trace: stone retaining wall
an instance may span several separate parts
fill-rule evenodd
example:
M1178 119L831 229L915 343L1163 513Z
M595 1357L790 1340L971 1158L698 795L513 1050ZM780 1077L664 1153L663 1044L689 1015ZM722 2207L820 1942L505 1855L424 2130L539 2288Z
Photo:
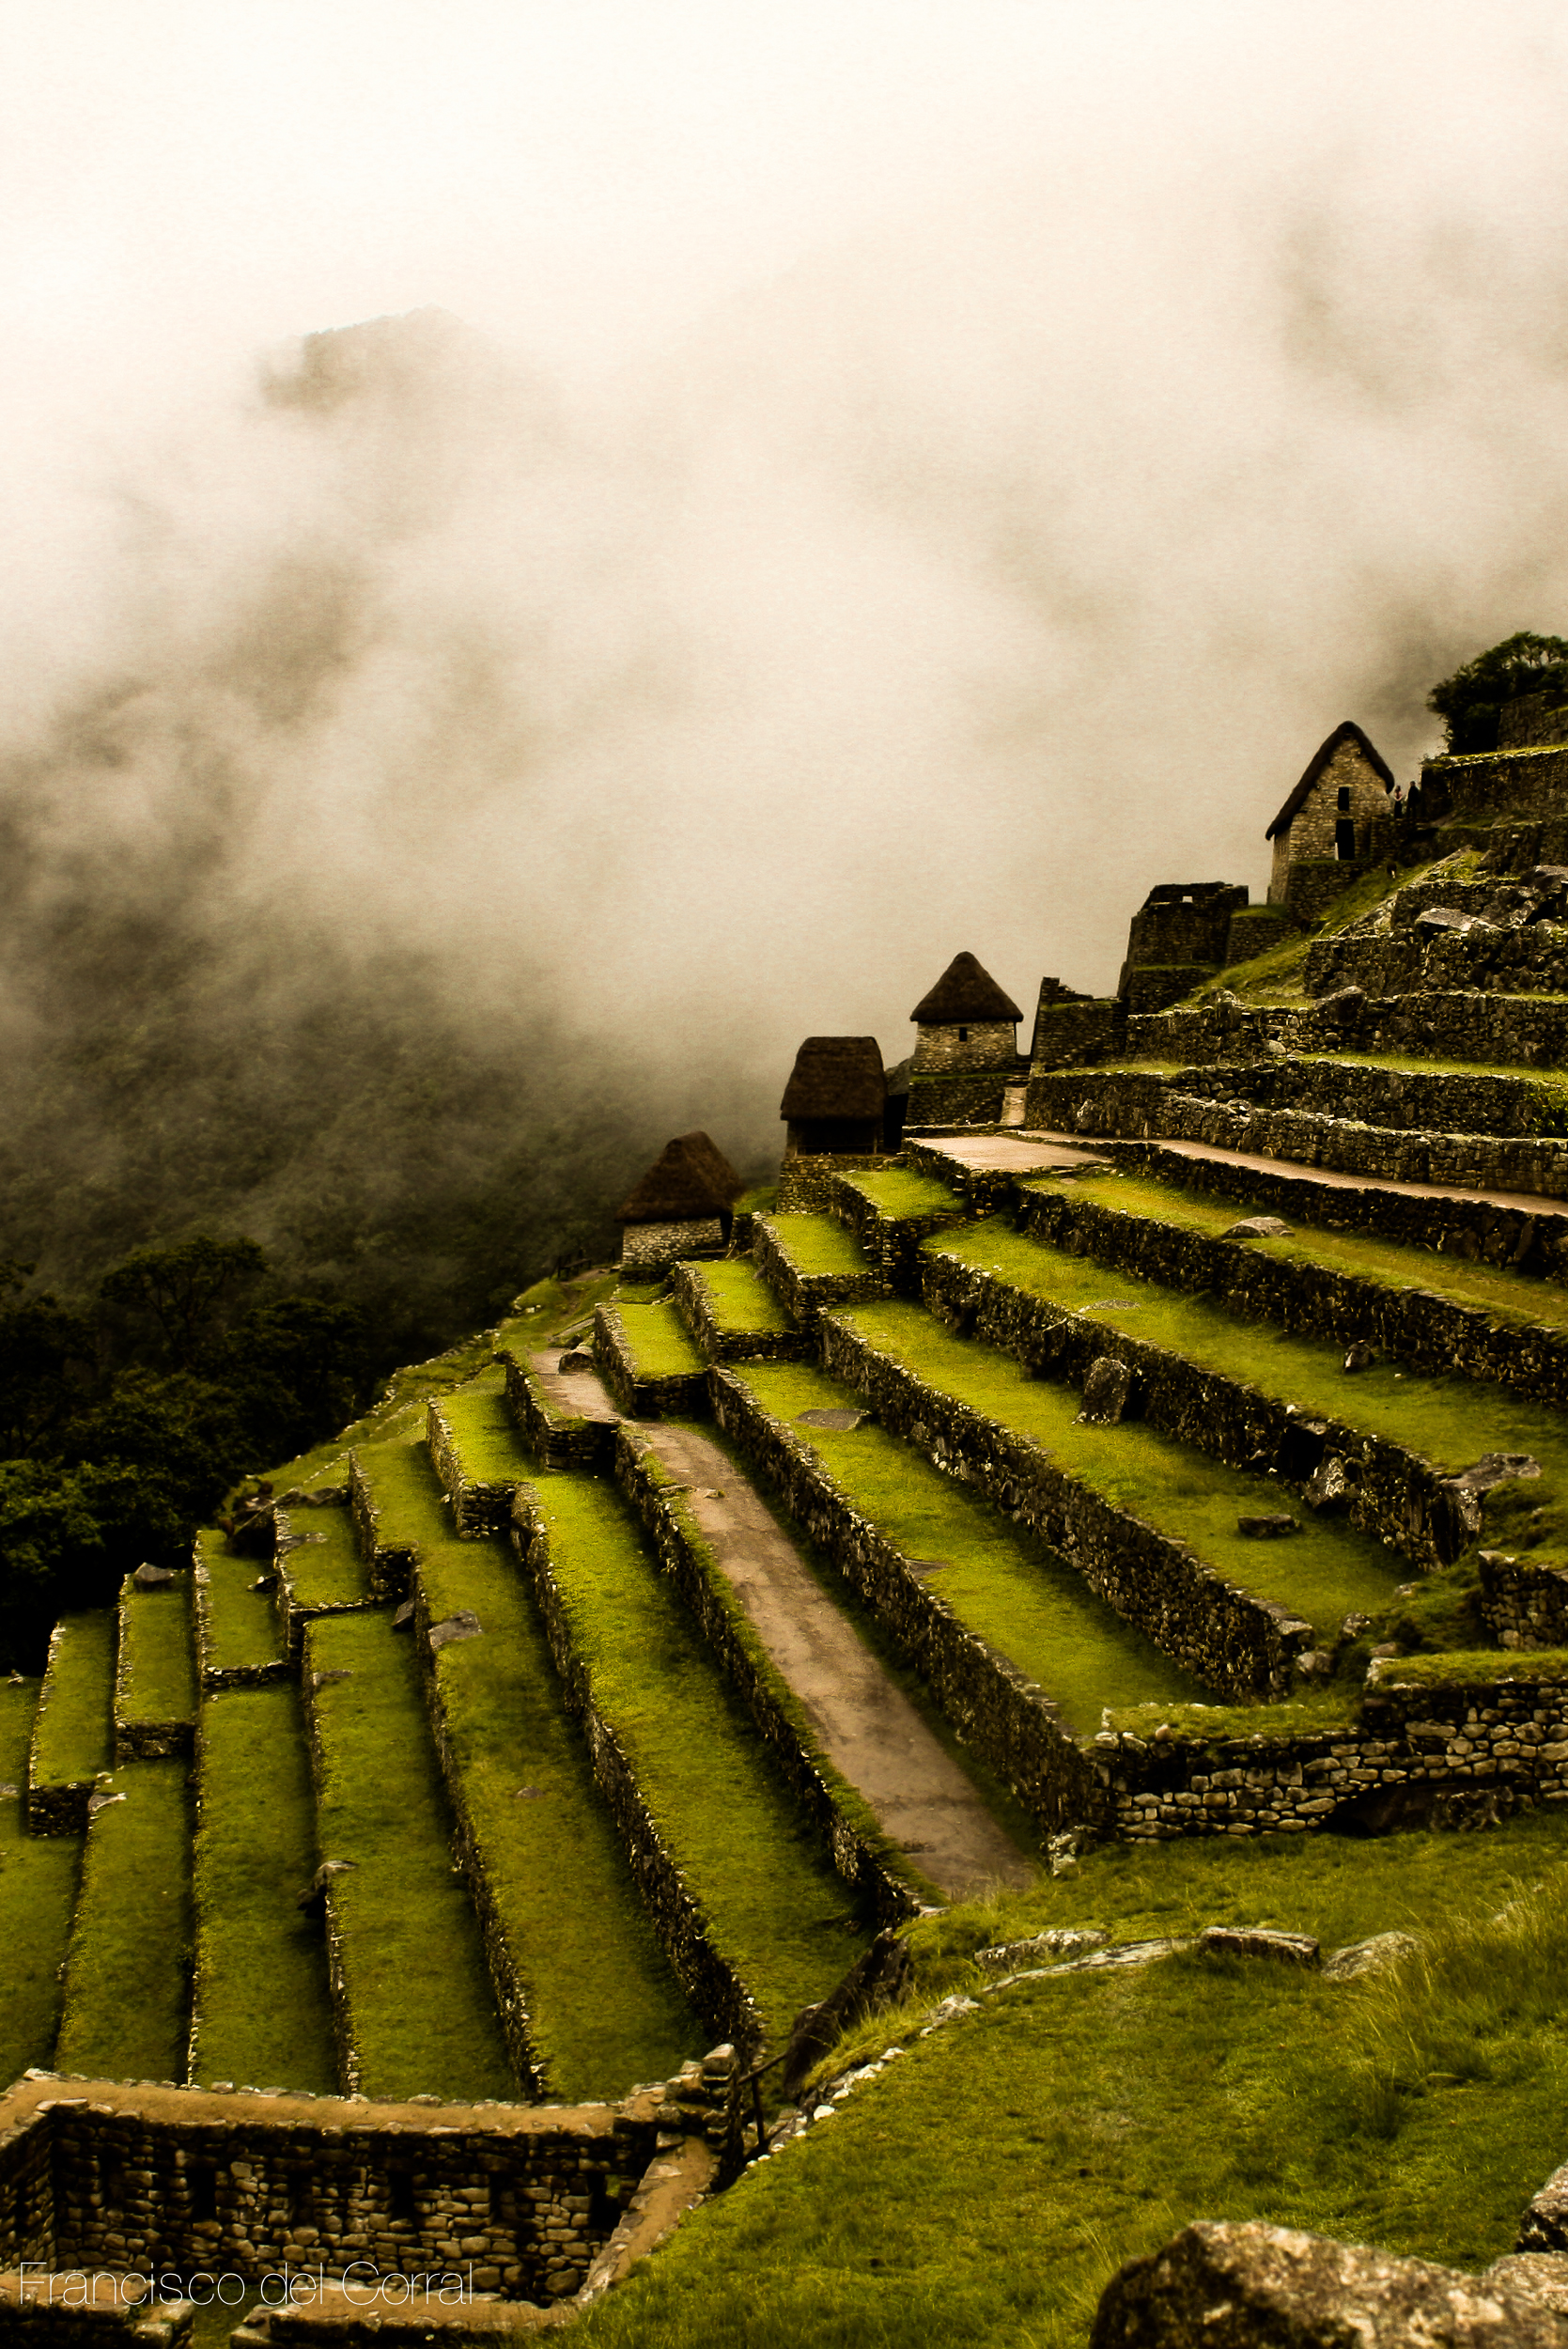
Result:
M358 2095L362 2083L362 2061L353 2024L353 2013L343 1961L344 1937L336 1896L336 1876L328 1874L323 1884L323 1921L337 2077L346 2094ZM303 1713L311 1779L319 1862L345 1856L319 1849L319 1828L326 1795L326 1766L311 1672L301 1672Z
M360 1465L356 1452L349 1455L350 1504L360 1554L368 1566L370 1601L375 1602L400 1601L407 1596L410 1578L416 1560L416 1551L411 1544L383 1542L380 1530L381 1515L368 1478Z
M1244 1101L1221 1101L1182 1093L1148 1072L1084 1070L1035 1077L1030 1086L1030 1123L1049 1130L1102 1138L1184 1140L1374 1177L1466 1188L1533 1193L1548 1198L1568 1197L1568 1141L1419 1131L1370 1126L1312 1112L1256 1110Z
M263 1686L292 1676L293 1668L286 1654L257 1665L220 1666L214 1660L216 1639L211 1617L211 1579L198 1534L193 1552L193 1595L198 1684L203 1696L224 1689Z
M1024 1073L1014 1065L1003 1069L959 1074L922 1071L911 1078L905 1131L932 1127L951 1128L997 1125L1001 1119L1005 1090Z
M1324 997L1354 984L1377 996L1403 996L1421 991L1466 989L1489 985L1507 994L1560 993L1568 989L1568 926L1545 919L1519 929L1498 927L1441 933L1433 938L1403 926L1370 936L1332 936L1315 941L1308 951L1302 978L1309 997Z
M1522 1803L1568 1801L1568 1691L1560 1683L1519 1680L1448 1686L1369 1685L1358 1722L1311 1732L1203 1736L1184 1727L1162 1738L1110 1729L1099 1734L1092 1750L1120 1840L1167 1841L1179 1836L1318 1831L1358 1805L1371 1828L1406 1818L1451 1826L1487 1824Z
M1209 1099L1238 1098L1265 1112L1293 1109L1407 1131L1440 1131L1514 1139L1563 1134L1564 1094L1526 1075L1499 1074L1484 1068L1459 1072L1365 1066L1341 1059L1270 1058L1183 1067L1169 1081L1175 1092Z
M632 1343L619 1311L613 1304L599 1304L594 1311L594 1353L601 1374L619 1409L631 1416L648 1419L689 1417L702 1413L706 1397L706 1375L703 1370L650 1377L640 1370Z
M97 1781L92 1778L65 1781L43 1781L39 1775L39 1753L40 1738L52 1693L56 1652L66 1633L66 1622L57 1622L51 1632L45 1668L29 1744L26 1815L27 1831L35 1836L85 1835L88 1822L88 1802Z
M752 1331L719 1323L714 1297L706 1286L701 1266L683 1264L674 1267L672 1277L673 1295L684 1324L698 1347L710 1361L800 1361L812 1350L804 1335L797 1330Z
M1483 1615L1503 1649L1518 1650L1568 1646L1568 1573L1499 1552L1483 1551L1480 1555Z
M838 1304L874 1299L883 1293L883 1278L875 1266L853 1271L815 1274L801 1272L791 1260L770 1217L757 1217L753 1243L753 1259L757 1271L807 1338L815 1339L824 1310Z
M551 1409L533 1371L519 1354L507 1347L499 1356L505 1372L507 1405L526 1448L539 1466L551 1469L600 1468L613 1455L615 1423L559 1414Z
M130 1641L127 1635L127 1610L139 1602L187 1609L187 1637L192 1636L189 1590L183 1581L145 1595L139 1593L132 1574L123 1579L117 1603L116 1674L114 1695L114 1743L116 1766L128 1761L192 1757L195 1744L195 1717L156 1719L134 1713L135 1695L130 1684Z
M1422 762L1421 793L1458 822L1483 824L1499 817L1559 817L1568 798L1568 750L1560 745L1553 747L1516 748L1480 754L1439 755Z
M961 1197L955 1197L953 1206L903 1214L882 1208L856 1186L853 1177L839 1177L829 1198L829 1213L851 1231L877 1272L882 1292L907 1296L919 1294L920 1243L934 1233L965 1221L969 1211Z
M783 1159L778 1181L776 1213L825 1212L833 1181L841 1172L880 1169L897 1161L885 1154L809 1154L789 1152Z
M972 1486L1070 1562L1088 1585L1124 1618L1208 1686L1235 1702L1283 1695L1294 1685L1296 1660L1313 1646L1313 1628L1282 1606L1229 1583L1185 1547L1079 1482L1044 1446L927 1386L908 1365L876 1349L857 1331L835 1318L824 1326L827 1368L867 1397L884 1426L912 1441L945 1471Z
M339 1600L303 1602L296 1597L290 1561L293 1551L308 1541L308 1532L296 1532L291 1514L279 1508L274 1513L277 1580L275 1599L286 1652L293 1667L299 1667L306 1626L318 1619L371 1611L391 1595L401 1595L407 1588L411 1550L367 1549L358 1497L365 1479L351 1455L355 1531L363 1555L369 1556L369 1589L364 1596ZM396 1583L394 1595L377 1587L390 1579Z
M579 1652L551 1565L548 1530L537 1496L526 1482L516 1489L510 1532L514 1549L537 1595L547 1637L562 1685L562 1701L567 1712L582 1721L596 1781L606 1801L655 1931L684 1990L706 2027L718 2030L750 2059L763 2043L764 2028L760 2015L739 1972L712 1942L708 1922L646 1804L621 1744L597 1703L590 1672Z
M1071 1184L1031 1190L1019 1214L1020 1227L1054 1247L1192 1294L1211 1292L1224 1299L1227 1312L1241 1319L1271 1322L1286 1331L1329 1339L1340 1345L1363 1340L1382 1354L1434 1371L1453 1370L1559 1408L1568 1408L1568 1329L1496 1322L1483 1308L1462 1304L1433 1290L1397 1287L1313 1262L1275 1255L1243 1240L1230 1240L1084 1197Z
M0 2100L0 2266L29 2260L48 2268L232 2273L255 2281L286 2266L326 2278L458 2271L474 2291L513 2300L561 2301L579 2290L658 2155L694 2138L713 2148L721 2176L734 2173L737 2138L734 2051L724 2048L617 2104L529 2108L511 2105L443 2106L147 2088L29 2076Z
M924 1291L926 1309L948 1327L976 1335L1041 1375L1080 1385L1093 1361L1110 1356L1134 1372L1134 1409L1153 1425L1234 1469L1274 1469L1282 1488L1302 1493L1327 1462L1339 1461L1342 1488L1333 1501L1359 1529L1395 1548L1424 1571L1451 1563L1482 1529L1482 1497L1457 1486L1407 1448L1329 1417L1310 1419L1281 1399L1135 1336L1115 1321L1100 1321L1019 1288L986 1268L935 1252L927 1258Z
M461 1539L475 1539L505 1531L509 1521L511 1500L517 1479L488 1481L470 1478L463 1470L454 1430L437 1397L431 1396L427 1403L427 1443L442 1487L452 1506L455 1531Z
M1559 1067L1568 1059L1568 1003L1539 994L1505 995L1472 988L1381 995L1352 989L1303 1006L1247 1004L1224 995L1148 1016L1134 1016L1088 1038L1082 1050L1036 1059L1035 1070L1047 1074L1063 1066L1146 1060L1179 1066L1260 1058L1272 1039L1294 1052L1395 1051L1410 1057L1471 1061L1485 1069L1500 1064Z
M1001 1654L962 1625L888 1538L855 1509L817 1455L768 1412L733 1372L715 1367L709 1374L710 1399L721 1430L745 1453L786 1510L897 1638L959 1734L1011 1787L1044 1834L1098 1821L1103 1803L1086 1757L1048 1695Z
M703 1632L704 1638L777 1760L794 1797L830 1843L835 1871L865 1900L879 1926L898 1923L918 1911L920 1900L900 1871L898 1846L879 1830L868 1808L829 1760L806 1711L750 1626L743 1605L691 1518L681 1486L675 1486L635 1429L624 1424L617 1433L615 1476L652 1540L661 1566Z

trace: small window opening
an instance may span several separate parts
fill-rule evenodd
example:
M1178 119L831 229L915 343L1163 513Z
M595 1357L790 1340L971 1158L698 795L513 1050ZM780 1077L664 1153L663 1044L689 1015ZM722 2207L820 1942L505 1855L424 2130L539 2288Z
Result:
M196 2220L210 2220L216 2217L216 2170L211 2164L194 2164L189 2170L191 2215Z
M401 2170L392 2170L388 2176L388 2198L389 2217L396 2221L412 2221L416 2215L411 2173Z
M1352 803L1350 786L1341 786L1338 791L1337 805L1342 814L1350 812Z
M958 1029L958 1041L963 1042L969 1041L969 1027L961 1025Z

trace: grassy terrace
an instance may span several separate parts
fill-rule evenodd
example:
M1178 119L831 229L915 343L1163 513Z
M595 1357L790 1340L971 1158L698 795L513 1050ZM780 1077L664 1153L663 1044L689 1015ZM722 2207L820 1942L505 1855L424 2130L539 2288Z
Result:
M1193 2217L1261 2218L1477 2270L1512 2248L1521 2209L1560 2159L1568 2069L1561 1983L1568 1957L1568 1820L1535 1812L1485 1838L1411 1833L1371 1845L1323 1837L1172 1846L1152 1858L1123 1846L1087 1854L1076 1875L1003 1905L958 1907L911 1929L920 1994L904 2012L877 2016L833 2061L901 2045L907 2054L856 2092L836 2115L691 2217L663 2253L581 2321L590 2349L692 2349L718 2340L739 2348L909 2349L963 2339L987 2349L1082 2349L1098 2293L1118 2263L1158 2246ZM1399 1971L1340 1987L1302 1969L1190 1955L1139 1970L1021 1983L925 2041L917 2030L934 1998L980 1988L968 1952L998 1939L1094 1921L1120 1940L1192 1932L1206 1923L1270 1924L1317 1935L1327 1948L1392 1928L1420 1934L1421 1953Z
M101 1791L124 1797L96 1811L87 1835L80 1892L67 1960L63 2015L55 2060L57 2069L101 2078L182 2080L185 2073L190 1992L191 1907L189 1763L179 1759L125 1764Z
M200 1722L200 1807L194 1854L196 2018L191 2077L199 2085L275 2086L330 2094L338 2085L321 1926L303 1916L297 1905L317 1867L315 1811L299 1688L292 1681L229 1691L205 1701Z
M713 1944L732 1964L758 2004L771 2046L782 2046L800 2007L831 1991L865 1944L868 1931L845 1914L847 1894L819 1841L802 1821L764 1749L613 1486L589 1475L552 1473L533 1480L548 1526L551 1565L577 1649L590 1675L595 1704L619 1738L643 1797L706 1918Z
M101 1610L63 1617L40 1699L35 1781L39 1785L69 1784L86 1781L109 1767L113 1758L113 1693L116 1628L114 1610Z
M802 1410L855 1406L861 1398L824 1372L802 1365L753 1365L735 1372L768 1411L819 1456L848 1501L909 1559L943 1561L933 1585L957 1619L1005 1655L1047 1691L1075 1732L1085 1736L1099 1730L1101 1710L1110 1703L1201 1700L1206 1691L1085 1588L1078 1574L1000 1512L939 1471L916 1448L873 1423L842 1431L796 1424Z
M784 1334L796 1326L749 1262L722 1260L689 1268L704 1295L717 1329L722 1332Z
M342 1966L365 2093L396 2096L427 2092L457 2101L516 2093L491 1997L478 1925L449 1851L452 1824L422 1699L413 1641L392 1630L390 1610L316 1619L304 1637L306 1673L348 1673L316 1688L311 1699L319 1734L321 1779L318 1805L318 1841L322 1857L354 1863L334 1879L334 1896L342 1936Z
M1568 1427L1560 1414L1483 1385L1397 1368L1387 1360L1354 1377L1344 1375L1341 1346L1234 1318L1207 1296L1191 1296L1089 1258L1074 1257L1009 1230L999 1219L928 1243L930 1250L979 1268L1025 1292L1162 1347L1200 1366L1296 1404L1310 1416L1336 1417L1354 1429L1405 1445L1447 1473L1457 1473L1488 1452L1529 1454L1542 1464L1542 1478L1512 1484L1486 1497L1487 1530L1528 1518L1528 1546L1545 1563L1568 1559Z
M531 2039L556 2092L566 2099L623 2095L635 2081L666 2077L687 2056L702 2052L703 2035L651 1931L613 1824L597 1792L584 1740L561 1709L560 1689L535 1605L507 1548L500 1540L458 1541L451 1532L433 1469L420 1445L389 1443L373 1455L372 1485L391 1538L418 1545L420 1582L437 1620L466 1608L479 1615L485 1636L440 1650L435 1666L463 1797L520 1976L527 1986ZM525 1472L516 1435L496 1476Z
M208 1574L205 1611L210 1640L209 1667L218 1669L256 1668L281 1662L284 1653L279 1621L271 1593L252 1588L263 1572L266 1561L230 1554L221 1532L204 1528L197 1535L198 1552Z
M120 1595L119 1630L121 1644L121 1714L127 1721L164 1722L195 1720L197 1696L190 1579L183 1576L174 1585L142 1591L128 1576Z
M81 1856L80 1841L73 1837L29 1837L24 1820L28 1748L40 1683L30 1680L0 1683L0 1947L6 1952L0 1977L0 2089L30 2067L50 2064L62 2004L58 1971L69 1939Z
M506 1407L505 1370L496 1366L442 1400L441 1412L452 1431L455 1448L465 1479L481 1483L516 1483L527 1472L526 1457L520 1446L517 1430ZM388 1454L405 1452L406 1445L387 1446Z
M278 1563L296 1605L305 1608L368 1601L368 1567L359 1555L351 1513L347 1507L325 1508L301 1508L287 1513L292 1532L307 1536L281 1556Z
M775 1215L768 1219L768 1227L786 1260L801 1277L814 1277L862 1273L872 1268L862 1248L847 1229L826 1215L801 1214Z
M964 1201L949 1187L934 1177L910 1169L894 1167L888 1170L848 1173L842 1178L863 1197L883 1216L897 1219L945 1211L963 1215Z
M1568 1290L1556 1283L1505 1269L1497 1269L1424 1248L1388 1242L1353 1234L1308 1228L1286 1237L1249 1240L1247 1248L1284 1261L1313 1265L1395 1290L1420 1288L1487 1314L1495 1322L1568 1330ZM1074 1178L1070 1195L1127 1215L1218 1238L1237 1220L1259 1211L1246 1196L1246 1170L1238 1169L1236 1196L1230 1200L1187 1191L1134 1175L1111 1174ZM1043 1194L1060 1187L1047 1181L1030 1181L1021 1187Z
M1279 1510L1279 1483L1221 1467L1184 1442L1135 1421L1108 1428L1076 1424L1081 1400L1076 1390L1032 1377L1012 1357L983 1344L952 1336L915 1305L891 1303L846 1310L842 1316L871 1344L907 1365L930 1386L1042 1444L1061 1466L1111 1502L1189 1547L1203 1561L1240 1587L1284 1603L1326 1633L1336 1628L1346 1613L1386 1608L1405 1563L1391 1560L1379 1542L1332 1517L1301 1512L1300 1531L1287 1541L1260 1543L1237 1532L1237 1517Z
M623 1330L636 1379L651 1380L702 1374L706 1366L705 1359L687 1332L673 1303L663 1302L634 1304L617 1300L615 1307Z

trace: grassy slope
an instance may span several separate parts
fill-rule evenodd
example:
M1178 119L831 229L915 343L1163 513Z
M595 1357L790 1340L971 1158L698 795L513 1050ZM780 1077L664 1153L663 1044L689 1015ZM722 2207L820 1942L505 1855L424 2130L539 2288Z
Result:
M113 1758L113 1691L116 1626L114 1610L101 1610L65 1617L43 1690L48 1703L40 1716L35 1777L39 1784L67 1784L88 1780L109 1767Z
M351 1514L348 1508L299 1509L290 1515L291 1530L310 1537L287 1551L284 1563L296 1604L307 1607L358 1602L368 1598L368 1567L359 1554Z
M125 1647L124 1719L136 1721L165 1722L195 1719L197 1693L190 1583L186 1577L170 1586L143 1591L128 1577L120 1599L120 1635Z
M1103 1706L1112 1703L1200 1699L1205 1691L1088 1591L1075 1572L995 1509L941 1474L913 1446L871 1424L847 1432L795 1424L801 1410L856 1405L854 1392L818 1370L802 1365L756 1365L736 1374L771 1414L819 1456L846 1498L909 1559L943 1561L933 1583L956 1618L1001 1651L1044 1688L1079 1735L1095 1732Z
M1568 1953L1568 1822L1554 1812L1483 1838L1409 1836L1371 1846L1313 1838L1141 1853L1110 1849L1003 1909L955 1910L913 1930L924 1986L917 2007L866 2026L857 2044L867 2054L897 2043L908 2051L823 2124L688 2222L668 2252L585 2320L590 2343L688 2349L719 2338L745 2349L968 2341L1079 2349L1107 2275L1196 2216L1262 2217L1475 2268L1512 2247L1521 2207L1560 2158L1568 2039L1562 2029ZM950 1988L978 1988L965 1954L997 1932L1093 1921L1121 1939L1188 1931L1210 1921L1271 1922L1338 1942L1397 1927L1428 1934L1421 1960L1399 1974L1340 1986L1290 1968L1187 1956L1138 1972L1020 1984L927 2041L918 2038L919 2007Z
M576 1642L592 1677L594 1700L622 1744L644 1797L710 1923L713 1940L736 1967L765 2016L769 2041L781 2045L801 2005L826 1995L862 1948L868 1934L846 1914L850 1895L777 1776L771 1758L729 1690L613 1487L594 1477L552 1472L534 1480L549 1529L552 1566Z
M869 1268L869 1261L855 1236L828 1216L800 1213L770 1217L768 1224L784 1256L799 1274L808 1277L862 1273Z
M910 1365L927 1384L1040 1442L1061 1465L1116 1504L1189 1547L1199 1558L1241 1587L1281 1601L1328 1633L1353 1610L1370 1611L1389 1606L1404 1560L1391 1561L1380 1543L1332 1516L1297 1511L1301 1530L1288 1540L1261 1542L1238 1533L1238 1517L1281 1509L1279 1483L1221 1467L1183 1442L1133 1420L1110 1428L1076 1424L1082 1399L1076 1390L1032 1377L1017 1361L995 1348L952 1336L916 1305L888 1302L847 1310L843 1317L871 1344Z
M97 2077L183 2080L185 2074L192 1942L189 1763L177 1759L125 1765L103 1788L126 1797L96 1812L86 1841L81 1890L67 1962L64 2011L56 2056L57 2068Z
M1417 1246L1401 1246L1355 1234L1309 1229L1286 1237L1252 1240L1248 1248L1288 1262L1314 1265L1396 1290L1415 1288L1435 1292L1462 1305L1484 1311L1494 1321L1568 1329L1568 1291L1554 1282L1505 1269L1497 1269ZM1212 1237L1221 1236L1237 1219L1258 1212L1246 1194L1246 1170L1236 1169L1237 1193L1231 1201L1181 1190L1145 1178L1117 1174L1073 1179L1073 1195L1136 1218L1145 1218ZM1042 1180L1025 1187L1042 1192L1055 1187Z
M314 1805L299 1688L290 1682L227 1691L204 1703L200 1735L200 1824L194 1854L198 2013L193 2079L205 2086L219 2080L257 2088L278 2085L322 2093L338 2086L322 1928L303 1916L297 1904L317 1868Z
M848 1185L873 1204L881 1214L894 1218L910 1217L939 1211L963 1212L963 1201L952 1189L935 1177L909 1168L893 1168L882 1171L851 1173L845 1177Z
M0 1793L0 1949L5 1952L0 1976L0 2090L29 2067L49 2065L63 2001L58 1970L68 1942L81 1859L79 1837L29 1837L24 1825L28 1746L40 1683L32 1681L0 1682L0 1786L12 1791Z
M527 1460L519 1444L517 1431L506 1404L505 1372L500 1367L485 1372L442 1403L442 1414L451 1430L465 1477L474 1482L514 1484L527 1473ZM387 1448L387 1458L407 1453L408 1445L400 1442ZM443 1530L435 1522L427 1520L427 1532ZM417 1537L400 1533L389 1537L395 1540Z
M556 2092L567 2098L623 2094L636 2080L664 2077L687 2056L702 2052L703 2028L691 2014L649 1926L612 1823L593 1785L590 1759L579 1731L561 1711L559 1687L533 1601L505 1544L453 1538L428 1456L409 1441L383 1446L364 1460L392 1538L418 1544L420 1579L438 1620L465 1608L479 1615L485 1637L442 1649L436 1667L466 1799L512 1948L528 1990L532 2039ZM495 1472L520 1475L524 1466L511 1433L512 1448Z
M785 1333L795 1326L750 1262L737 1260L707 1263L695 1269L697 1282L708 1303L716 1328L721 1331Z
M392 1630L390 1610L317 1619L305 1632L306 1672L348 1671L353 1677L317 1688L313 1700L323 1756L317 1831L322 1856L355 1863L334 1880L334 1898L343 1936L343 1964L366 2094L432 2093L448 2098L505 2097L516 2092L492 2001L477 1922L449 1853L452 1825L420 1691L412 1641Z
M252 1587L267 1569L265 1560L231 1555L220 1532L205 1528L196 1537L209 1578L206 1606L211 1643L210 1665L222 1669L260 1666L283 1660L282 1632L271 1594Z
M1198 1003L1222 991L1257 1003L1296 1004L1306 1000L1303 986L1308 953L1318 938L1339 934L1407 885L1436 878L1457 880L1473 878L1481 852L1466 848L1427 865L1402 868L1391 879L1381 867L1368 874L1333 903L1319 928L1298 934L1249 962L1229 967L1195 988L1188 1000Z
M1192 1296L1020 1237L997 1218L951 1238L944 1235L928 1245L1072 1313L1104 1309L1109 1325L1297 1406L1310 1417L1337 1417L1354 1429L1398 1442L1451 1475L1490 1452L1531 1455L1542 1466L1542 1478L1487 1496L1487 1529L1524 1509L1546 1511L1531 1548L1568 1557L1568 1427L1560 1414L1487 1386L1413 1371L1401 1372L1387 1360L1354 1377L1343 1373L1343 1347L1330 1341L1288 1334L1269 1325L1237 1320L1208 1296Z
M686 1330L673 1303L632 1304L621 1302L616 1306L635 1377L646 1380L700 1374L706 1366L704 1358Z

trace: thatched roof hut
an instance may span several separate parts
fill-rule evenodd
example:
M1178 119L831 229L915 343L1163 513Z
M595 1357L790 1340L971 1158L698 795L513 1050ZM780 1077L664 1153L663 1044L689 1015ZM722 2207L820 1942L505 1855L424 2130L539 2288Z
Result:
M885 1092L885 1078L879 1047L874 1036L812 1036L801 1043L781 1105L780 1116L792 1121L881 1119Z
M656 1163L647 1171L617 1212L615 1220L624 1224L675 1223L706 1220L722 1215L745 1189L742 1180L705 1131L695 1130L669 1142Z
M1015 1025L1024 1017L1020 1009L986 972L972 954L964 951L955 956L940 978L910 1014L911 1020L923 1026L1005 1023Z

